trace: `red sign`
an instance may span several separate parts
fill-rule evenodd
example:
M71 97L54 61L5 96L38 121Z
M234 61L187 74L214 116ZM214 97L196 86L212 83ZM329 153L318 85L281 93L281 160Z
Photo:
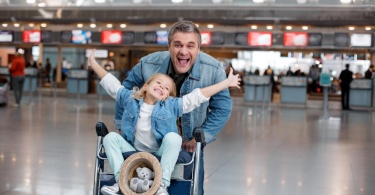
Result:
M25 43L40 43L41 41L41 31L39 30L24 30L22 34L22 41Z
M308 34L306 33L300 33L296 32L298 33L284 33L284 46L307 46L308 44Z
M271 46L272 44L272 33L270 32L249 32L248 35L248 45L251 46Z
M201 45L210 45L212 40L211 32L201 32L201 37L202 41Z
M101 36L101 42L104 44L121 44L122 42L122 31L120 30L104 30L106 31L102 31Z

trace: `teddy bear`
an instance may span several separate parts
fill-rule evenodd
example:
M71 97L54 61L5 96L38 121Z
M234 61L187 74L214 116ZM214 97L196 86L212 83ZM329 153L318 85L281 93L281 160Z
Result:
M154 176L155 176L153 171L146 167L139 167L136 169L137 175L139 177L133 177L130 181L130 189L137 193L141 193L145 192L149 189L153 182Z

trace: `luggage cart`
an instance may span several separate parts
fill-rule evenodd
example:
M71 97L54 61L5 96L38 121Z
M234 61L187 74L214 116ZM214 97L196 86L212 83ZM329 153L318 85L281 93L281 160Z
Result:
M193 133L196 141L196 151L193 153L189 153L185 151L181 151L178 158L177 162L171 177L171 183L168 189L169 195L198 195L199 185L204 185L199 182L200 162L201 150L205 142L204 134L202 128L196 128ZM95 163L95 169L93 195L101 195L100 188L105 185L110 186L116 183L115 178L113 172L110 167L103 145L103 139L106 134L108 134L108 130L103 122L97 122L96 127L96 131L98 138L97 143L97 147ZM125 159L136 152L127 152L122 154ZM157 157L159 160L160 162L160 157Z
M4 106L7 105L8 101L8 86L9 86L8 82L6 78L0 76L0 106Z

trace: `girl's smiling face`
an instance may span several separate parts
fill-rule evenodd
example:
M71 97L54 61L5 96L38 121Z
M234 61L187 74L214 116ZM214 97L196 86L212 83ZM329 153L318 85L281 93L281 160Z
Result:
M174 84L172 80L169 76L165 75L159 75L153 79L149 84L145 84L144 88L145 87L147 87L146 95L144 101L148 104L154 104L159 100L163 100L167 99L170 95L171 91L173 90L173 86Z

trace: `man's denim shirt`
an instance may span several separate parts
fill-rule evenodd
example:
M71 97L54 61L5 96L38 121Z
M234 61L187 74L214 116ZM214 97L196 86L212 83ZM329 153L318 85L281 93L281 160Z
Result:
M156 103L151 115L151 128L156 138L157 143L161 145L163 137L169 132L173 132L178 133L176 121L178 117L182 115L182 98L171 98L171 97L164 101L160 100ZM143 104L143 99L136 99L132 97L133 91L124 88L120 88L119 92L117 94L116 102L120 102L117 105L121 107L124 111L122 116L121 129L122 135L129 144L134 145L136 123L137 123L141 105Z
M181 121L183 136L185 140L191 140L193 136L192 134L195 127L202 127L205 133L206 142L209 143L213 141L218 133L220 132L228 120L230 116L232 108L232 103L228 88L211 97L210 101L203 103L197 108L191 112L183 115ZM203 88L217 83L227 78L221 63L214 58L200 51L189 75L185 80L180 90L181 97L182 96L189 93L196 88ZM138 64L134 66L129 76L123 81L124 88L131 89L135 86L142 87L149 77L156 73L167 73L170 61L170 55L169 51L165 51L161 52L156 52L143 57ZM117 129L121 129L121 122L124 112L122 108L116 102L115 124ZM122 132L123 135L126 132Z

